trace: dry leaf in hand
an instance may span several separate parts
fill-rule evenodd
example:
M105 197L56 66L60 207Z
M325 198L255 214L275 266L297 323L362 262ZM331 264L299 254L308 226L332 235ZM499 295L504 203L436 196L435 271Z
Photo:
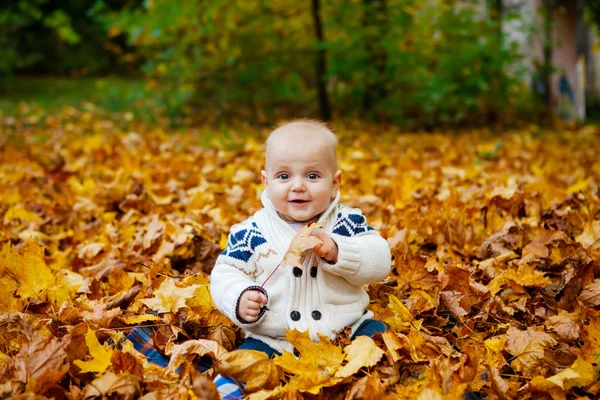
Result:
M300 229L294 237L280 265L282 266L301 267L301 258L304 251L310 249L323 242L316 237L311 235L314 230L323 226L323 222L308 224Z

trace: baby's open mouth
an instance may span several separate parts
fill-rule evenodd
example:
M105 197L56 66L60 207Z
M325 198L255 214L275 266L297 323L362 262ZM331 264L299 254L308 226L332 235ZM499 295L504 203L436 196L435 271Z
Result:
M308 202L308 200L292 200L291 202L299 204L302 204Z

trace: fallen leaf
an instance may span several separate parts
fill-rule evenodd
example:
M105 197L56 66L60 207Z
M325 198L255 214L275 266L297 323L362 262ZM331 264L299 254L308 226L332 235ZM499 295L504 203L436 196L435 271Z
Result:
M172 345L169 349L165 351L170 357L169 363L166 369L170 373L174 374L189 355L196 355L200 357L207 355L214 359L220 359L227 351L215 341L202 339L197 339L195 340L189 340L177 345Z
M509 279L520 285L527 287L545 287L550 283L550 279L546 277L544 273L536 269L534 264L522 264L516 269L510 269L506 271L503 276L505 279Z
M513 327L510 327L506 334L507 339L505 349L509 353L514 357L510 363L516 371L522 372L524 376L531 377L538 375L542 375L549 369L547 365L548 363L545 352L557 344L556 340L546 333L538 329L530 327L523 331Z
M585 305L593 307L600 305L600 279L597 279L589 284L584 286L582 291L579 296L579 298Z
M262 388L268 389L272 389L280 384L280 379L278 371L275 365L264 352L252 350L238 350L221 354L216 361L216 368L222 375L231 377L237 380L245 383L244 391L249 393L254 392Z
M285 351L281 356L276 356L273 361L277 365L287 372L294 375L289 384L298 390L304 391L314 394L318 393L321 388L329 385L340 367L345 358L341 348L332 344L327 337L320 335L320 343L316 343L311 340L308 332L301 333L295 330L288 330L285 338L292 344L293 344L300 354L299 359L290 353Z
M109 371L86 386L81 395L81 399L90 399L98 397L106 398L111 397L116 395L118 399L131 400L138 398L141 392L141 380L138 376L126 373L119 376Z
M142 323L143 322L153 321L157 321L161 320L161 317L157 315L153 314L145 314L141 315L136 315L129 317L121 317L121 320L125 323L129 325L133 325Z
M596 381L598 375L595 366L588 362L580 358L578 358L571 367L564 370L546 379L555 384L564 390L568 390L573 387L586 386Z
M27 383L26 390L38 394L43 394L64 377L69 369L69 364L67 360L67 355L60 342L55 337L44 337L37 332L29 344L23 348L22 352L27 354L26 360L27 366Z
M596 244L597 244L600 239L600 220L595 220L588 223L584 226L584 231L574 239L578 242L586 249L590 248Z
M26 298L34 297L43 300L47 300L47 290L55 285L55 277L51 270L46 265L43 255L43 249L33 239L29 239L24 245L20 254L14 249L10 243L5 243L0 254L0 259L6 267L6 273L12 276L19 284L16 293L20 296Z
M88 361L83 361L77 360L73 363L80 368L82 373L89 372L95 372L97 373L104 372L111 364L112 349L107 349L102 345L99 342L94 331L89 327L86 336L85 341L92 359Z
M345 378L353 375L359 370L364 367L371 367L377 364L380 360L384 353L369 336L360 336L355 338L351 345L344 347L345 359L348 363L338 370L335 375L336 378Z
M183 288L175 285L174 280L168 278L163 281L158 289L154 291L154 297L149 299L142 299L141 302L159 313L171 312L176 313L182 308L188 307L186 301L194 296L195 291L201 286L199 285L191 285Z
M551 331L556 333L560 339L569 342L575 341L580 337L581 329L581 317L577 314L567 312L563 310L559 310L557 315L548 318L544 324L547 330Z

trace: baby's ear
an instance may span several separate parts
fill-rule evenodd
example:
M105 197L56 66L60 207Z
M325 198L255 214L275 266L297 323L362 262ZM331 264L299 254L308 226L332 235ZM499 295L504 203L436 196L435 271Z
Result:
M267 187L267 175L265 170L262 170L261 173L261 180L265 187Z
M334 174L332 184L333 184L332 197L333 198L337 195L337 191L338 192L341 185L342 177L342 172L343 171L339 170Z

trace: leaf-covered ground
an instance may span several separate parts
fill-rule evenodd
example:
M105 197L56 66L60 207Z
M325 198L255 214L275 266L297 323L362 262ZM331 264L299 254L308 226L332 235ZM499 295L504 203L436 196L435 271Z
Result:
M246 392L254 398L460 399L469 391L491 399L541 399L596 398L600 392L600 191L600 130L590 127L548 133L535 127L493 135L486 131L440 134L407 134L382 128L338 129L341 138L342 202L362 208L371 224L389 241L394 257L392 274L384 281L369 287L374 313L392 328L382 335L350 342L345 331L333 342L311 343L304 334L290 331L288 338L301 353L298 359L289 353L270 361L260 353L233 351L242 339L240 331L213 308L207 288L211 265L225 244L228 228L258 210L264 132L232 131L230 137L247 137L244 141L209 139L203 130L191 130L182 135L97 113L69 108L54 116L39 114L1 119L0 130L0 397L89 399L104 398L217 398L211 377L218 372L246 382ZM172 359L165 369L147 362L123 337L135 326L155 326L154 344ZM201 354L214 358L214 368L202 375L191 366Z

